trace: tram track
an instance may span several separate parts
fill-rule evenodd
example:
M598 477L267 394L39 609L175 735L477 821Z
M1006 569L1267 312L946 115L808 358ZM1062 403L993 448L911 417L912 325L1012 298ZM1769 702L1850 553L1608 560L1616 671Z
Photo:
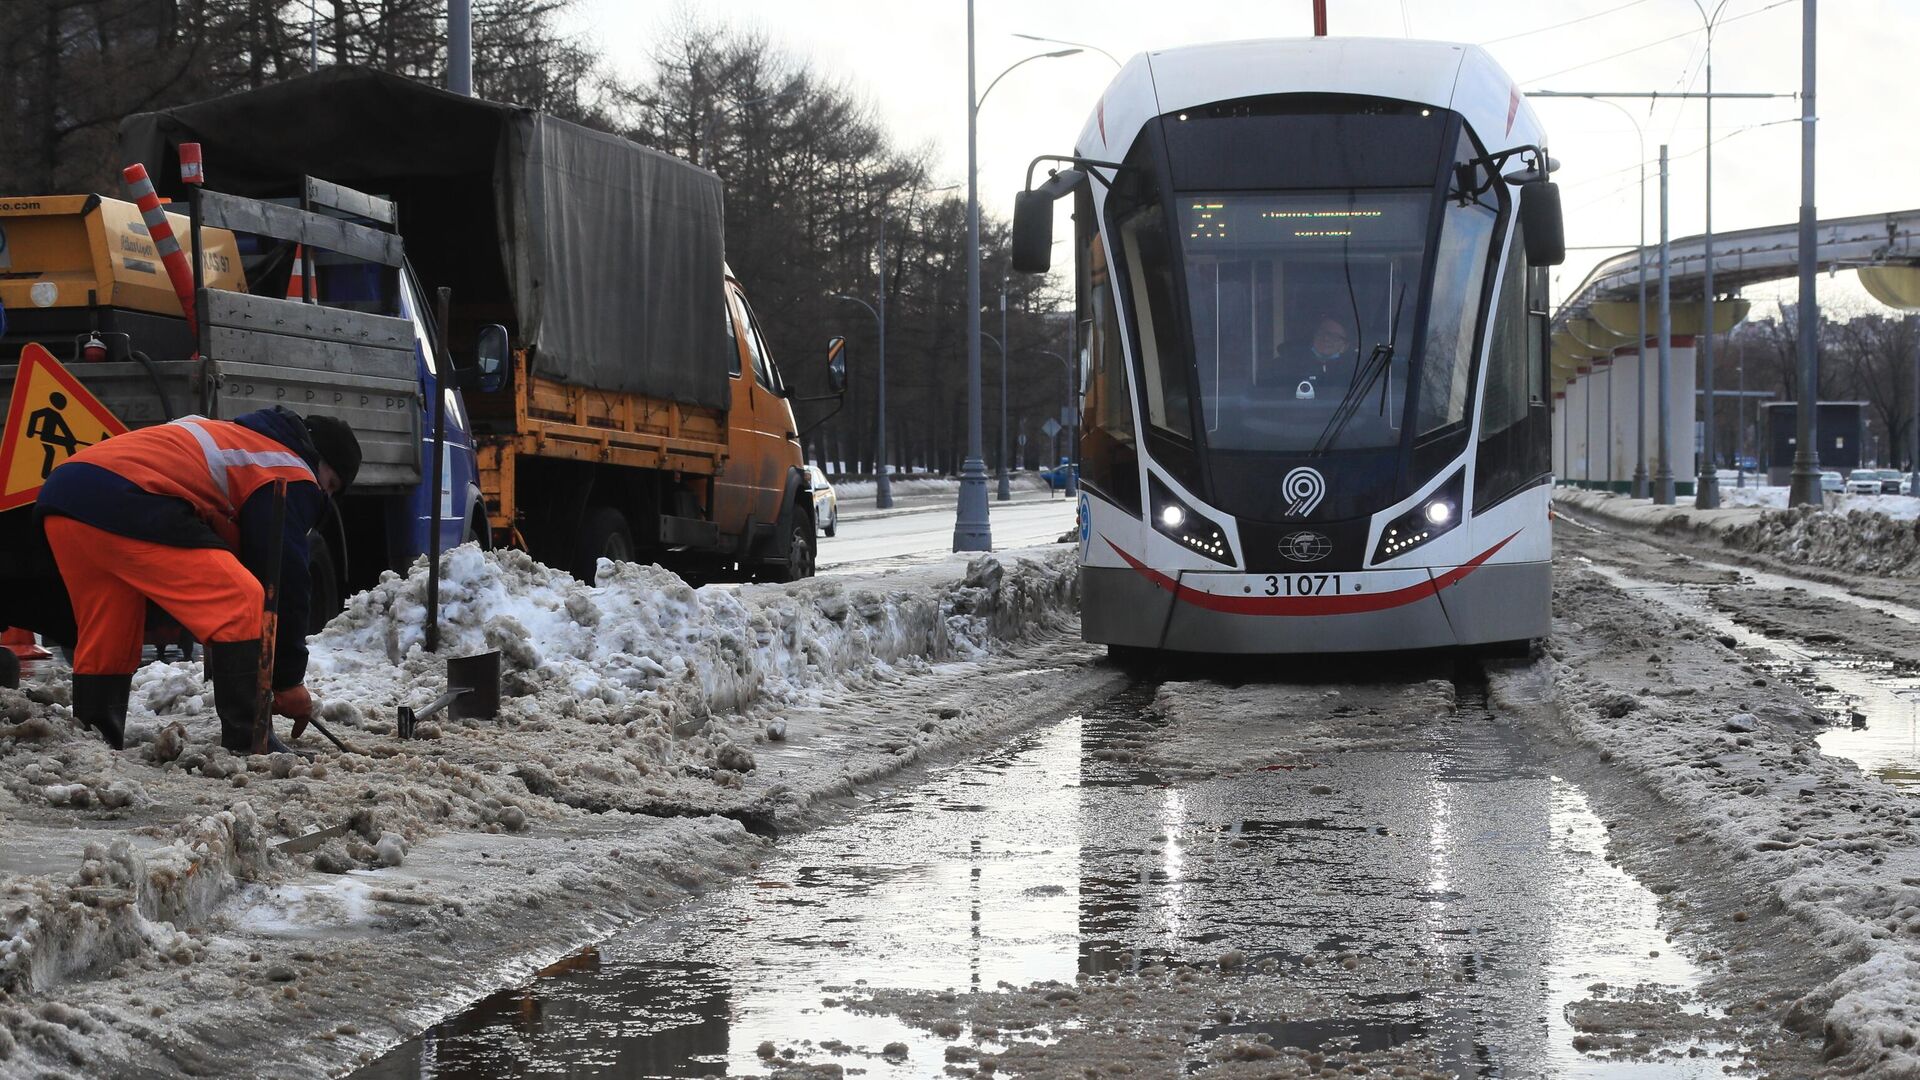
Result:
M1707 974L1666 940L1671 910L1616 863L1613 824L1542 732L1541 702L1514 690L1542 665L1459 662L1442 653L1289 665L1212 664L1110 687L1076 714L1035 725L971 759L929 768L813 830L787 837L752 879L602 943L590 958L441 1024L430 1040L438 1067L503 1078L533 1063L589 1075L694 1075L840 1066L880 1077L938 1075L944 1065L1021 1076L1083 1076L1088 1066L1127 1062L1137 1075L1230 1074L1236 1062L1266 1061L1265 1076L1307 1075L1349 1066L1422 1075L1559 1075L1705 1078L1742 1065L1753 1033L1701 989ZM410 1044L364 1077L415 1075L422 1044ZM617 1001L623 1028L656 1033L607 1044L608 1003ZM512 1054L500 1053L502 1026L519 1030ZM531 1030L521 1020L530 1008L547 1020Z

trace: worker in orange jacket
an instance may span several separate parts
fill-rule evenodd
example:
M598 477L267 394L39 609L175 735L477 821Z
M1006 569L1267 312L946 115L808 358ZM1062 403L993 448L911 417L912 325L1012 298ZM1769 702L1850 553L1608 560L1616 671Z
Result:
M79 633L74 653L72 708L75 719L98 730L115 749L122 749L132 674L140 664L147 601L157 604L202 643L224 747L240 754L251 750L263 629L263 584L248 567L271 566L274 482L287 481L285 515L280 537L278 626L272 683L274 712L297 720L311 717L314 702L304 685L310 583L308 537L326 511L327 501L351 485L362 456L352 428L330 416L305 417L277 406L223 421L192 417L132 431L83 449L53 469L37 498L36 511L71 599ZM274 738L269 749L286 749Z

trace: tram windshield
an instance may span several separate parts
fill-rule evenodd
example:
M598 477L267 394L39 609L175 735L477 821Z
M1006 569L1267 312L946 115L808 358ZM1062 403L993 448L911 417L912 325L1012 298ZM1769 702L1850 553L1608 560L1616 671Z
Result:
M1346 190L1304 194L1180 193L1177 200L1205 442L1216 450L1299 453L1317 450L1383 448L1399 444L1405 415L1416 312L1424 278L1431 191Z

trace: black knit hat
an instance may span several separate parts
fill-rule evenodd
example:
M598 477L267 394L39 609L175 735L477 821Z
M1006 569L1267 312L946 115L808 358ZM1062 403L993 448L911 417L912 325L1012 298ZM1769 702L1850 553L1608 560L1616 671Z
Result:
M360 466L362 455L360 444L352 428L339 418L323 415L310 415L304 418L306 427L320 459L330 466L340 478L343 491L352 484Z

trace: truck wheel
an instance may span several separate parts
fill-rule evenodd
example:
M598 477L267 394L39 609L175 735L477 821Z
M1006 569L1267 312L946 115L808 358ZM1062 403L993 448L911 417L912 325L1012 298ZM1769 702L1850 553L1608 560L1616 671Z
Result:
M615 507L600 505L589 508L584 518L573 570L574 576L590 584L595 582L597 560L603 557L618 562L632 561L634 550L631 531L626 517Z
M779 578L785 581L797 581L814 576L817 549L813 514L808 509L796 504L791 515L790 533L787 561Z
M320 632L332 618L343 610L343 594L335 561L328 543L317 532L309 537L308 569L310 580L310 597L307 633L311 636Z

